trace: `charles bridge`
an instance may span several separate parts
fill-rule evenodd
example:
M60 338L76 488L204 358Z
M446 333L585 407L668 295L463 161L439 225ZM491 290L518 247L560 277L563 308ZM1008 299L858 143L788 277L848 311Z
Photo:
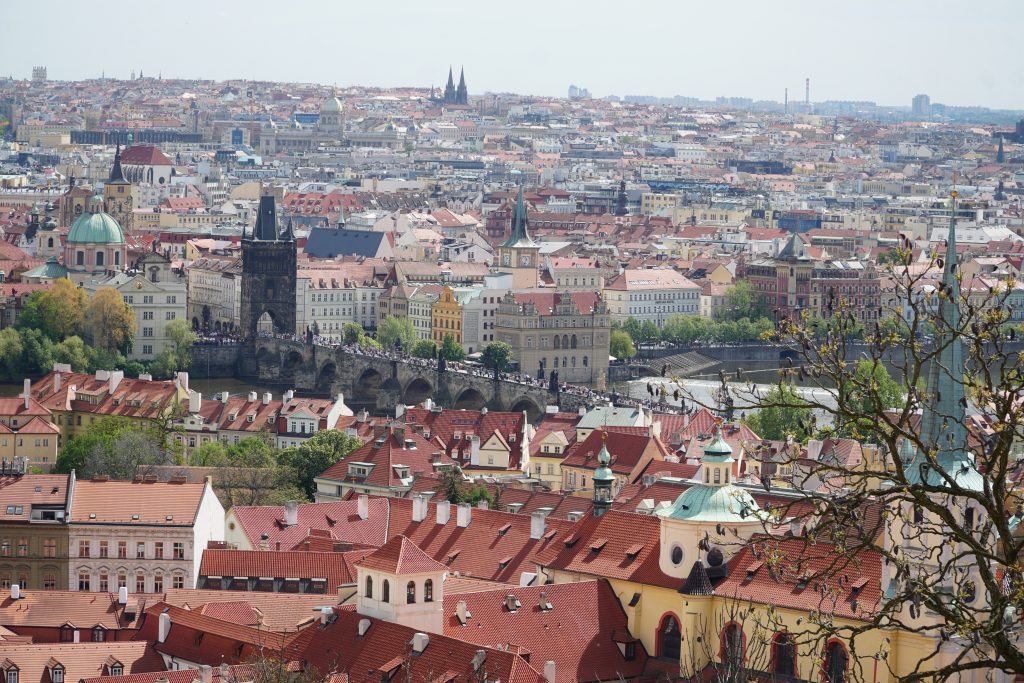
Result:
M531 421L539 417L548 405L558 405L563 411L576 411L601 399L602 395L584 388L566 387L557 392L550 391L547 383L506 374L496 379L492 371L450 365L443 371L438 370L433 361L399 356L338 345L312 344L303 339L260 337L243 343L216 345L193 346L191 374L202 377L243 377L259 384L292 388L303 393L327 395L344 394L346 402L354 406L392 413L397 404L415 405L428 398L445 407L526 412Z

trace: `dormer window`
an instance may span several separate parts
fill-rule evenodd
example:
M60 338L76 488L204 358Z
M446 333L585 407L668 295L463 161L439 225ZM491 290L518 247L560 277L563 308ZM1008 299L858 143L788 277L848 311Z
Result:
M62 665L57 665L52 667L50 671L51 679L51 683L64 683L64 675L65 671Z
M11 668L7 669L5 673L6 683L19 683L19 671L16 667L12 666Z
M123 675L123 666L120 662L116 662L110 666L110 676L119 676Z

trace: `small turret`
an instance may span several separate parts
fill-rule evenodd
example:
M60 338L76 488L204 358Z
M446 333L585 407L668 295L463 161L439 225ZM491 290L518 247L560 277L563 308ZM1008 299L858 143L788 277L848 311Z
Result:
M607 447L607 432L602 430L602 447L598 454L598 467L595 471L592 478L593 488L593 516L602 516L611 507L612 499L612 490L615 478L609 466L611 457Z

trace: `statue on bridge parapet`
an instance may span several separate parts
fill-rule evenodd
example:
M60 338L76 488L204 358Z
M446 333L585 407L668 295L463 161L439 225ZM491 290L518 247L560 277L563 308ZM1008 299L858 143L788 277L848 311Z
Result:
M549 378L549 391L557 394L560 390L558 372L555 370L551 370Z

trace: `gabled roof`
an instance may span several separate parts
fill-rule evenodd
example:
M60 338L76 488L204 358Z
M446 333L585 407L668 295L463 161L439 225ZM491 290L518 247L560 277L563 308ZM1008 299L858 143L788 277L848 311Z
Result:
M156 147L152 146L138 145L125 148L121 153L120 158L121 164L136 165L164 165L168 166L173 165L172 161Z
M562 467L576 467L595 470L598 466L596 457L602 446L606 446L611 456L610 468L615 473L622 475L631 475L644 458L654 454L654 460L663 460L669 452L658 438L649 436L647 427L609 427L594 430L583 442L577 442L568 449L566 456L562 461ZM607 442L603 440L607 433Z
M572 526L559 542L553 543L537 554L536 562L544 567L596 577L603 577L678 589L682 582L663 573L659 565L660 539L660 518L623 512L612 509L599 517L591 515L582 518ZM605 542L596 553L592 548L598 540Z
M119 605L117 593L101 593L70 591L35 591L29 590L22 593L18 600L12 600L8 590L0 602L0 625L16 629L20 627L45 628L57 628L69 622L83 631L101 623L105 629L137 628L137 615L130 618L125 616L124 606ZM129 599L132 606L136 605L140 599L140 595L131 595ZM83 633L83 640L88 640L88 636Z
M404 535L397 535L380 548L364 556L357 564L365 568L397 575L436 572L444 573L448 570L447 566L438 562L425 553Z
M80 480L75 485L70 522L78 524L101 524L105 523L171 526L193 526L206 488L206 483L186 483Z
M358 504L356 500L314 504L299 504L297 512L297 524L289 527L284 523L285 513L283 506L234 506L231 511L252 549L259 549L262 535L266 533L268 549L276 549L279 542L282 549L294 548L310 535L310 530L323 530L336 540L376 547L383 545L388 539L387 535L389 511L391 500L386 498L371 497L368 502L368 517L362 520L358 514Z
M60 506L65 507L67 500L69 476L52 474L27 474L20 476L0 476L0 517L5 523L16 522L27 522L30 518L32 505ZM4 514L11 506L16 506L9 514ZM16 514L16 507L21 507L21 514Z
M121 641L98 644L90 642L72 643L44 643L36 644L4 643L1 647L4 659L18 667L19 681L34 683L51 680L48 670L55 662L64 667L64 680L69 682L81 679L102 676L109 673L108 665L115 660L123 665L125 673L135 673L164 671L163 659L146 642L134 642Z
M292 578L307 579L326 579L329 592L334 592L339 586L355 583L356 575L354 564L372 550L359 550L347 552L270 551L251 550L215 549L204 549L199 570L199 576Z
M529 652L532 662L556 662L556 678L574 681L630 680L643 672L647 658L642 645L629 634L627 615L607 580L597 580L532 587L504 587L489 591L444 595L444 635L488 647L514 646ZM618 642L635 642L635 658L628 661L618 647ZM470 616L464 625L456 615L458 601L465 601ZM507 608L506 597L512 595L521 607L511 611Z
M334 258L338 256L352 256L375 257L379 254L382 240L386 240L388 233L380 231L347 229L339 229L335 227L314 227L310 232L303 250L307 256L315 258Z

